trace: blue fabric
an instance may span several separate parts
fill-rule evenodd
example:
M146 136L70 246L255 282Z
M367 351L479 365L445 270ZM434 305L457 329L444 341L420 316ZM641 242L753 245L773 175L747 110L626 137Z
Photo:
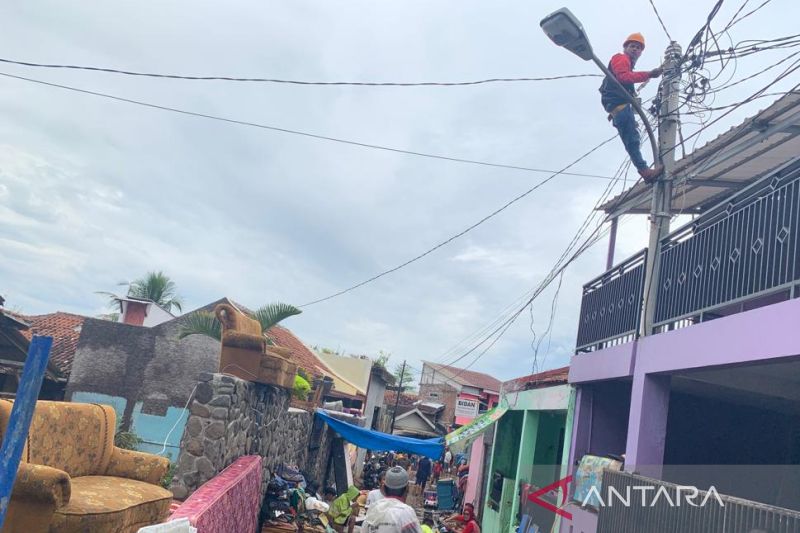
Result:
M362 428L334 418L322 410L317 409L315 414L344 439L361 448L374 451L395 451L427 456L435 460L439 459L443 453L444 447L444 441L443 437L428 439L419 439L392 435Z

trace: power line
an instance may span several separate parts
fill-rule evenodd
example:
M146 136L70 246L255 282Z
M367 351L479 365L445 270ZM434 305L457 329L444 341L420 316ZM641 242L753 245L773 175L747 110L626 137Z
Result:
M651 5L656 16L664 32L668 38L670 42L674 41L668 31L653 0L649 0L650 5Z
M482 161L409 150L334 137L248 121L240 120L150 103L118 96L40 80L0 72L1 76L90 95L140 106L179 114L272 131L366 148L421 157L475 165L540 173L551 173L556 171L551 170ZM612 179L612 177L589 174L561 172L561 174L574 176L604 179Z
M240 77L209 75L191 75L169 74L127 70L105 67L81 65L41 63L4 58L0 58L0 62L14 65L37 68L89 71L130 76L193 81L220 81L285 84L311 86L363 86L406 87L435 86L445 87L458 86L469 86L494 83L531 82L550 81L579 78L603 77L599 74L580 74L538 77L493 78L455 82L365 82L343 81L314 81L283 79L259 77Z
M301 305L300 307L305 307L326 301L345 294L399 270L421 259L462 236L471 231L527 196L582 160L606 144L616 139L616 135L607 139L584 154L569 164L561 170L556 172L538 183L531 188L515 197L467 228L412 258L398 265L351 286L347 288L326 296Z

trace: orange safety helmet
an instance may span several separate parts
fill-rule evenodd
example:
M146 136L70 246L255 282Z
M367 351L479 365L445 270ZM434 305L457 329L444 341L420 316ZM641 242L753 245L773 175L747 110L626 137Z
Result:
M637 42L641 44L643 49L645 48L645 40L642 34L637 32L638 33L633 33L629 35L623 44L624 48L630 42Z

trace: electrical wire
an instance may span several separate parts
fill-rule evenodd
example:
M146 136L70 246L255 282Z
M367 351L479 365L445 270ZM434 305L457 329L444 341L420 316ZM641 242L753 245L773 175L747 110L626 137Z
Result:
M308 86L359 86L382 87L423 87L437 86L441 87L464 86L470 86L494 83L531 82L550 81L580 78L591 78L602 77L602 74L579 74L539 77L493 78L455 82L365 82L343 81L311 81L257 77L241 77L210 75L190 75L168 74L118 69L106 67L66 64L42 63L4 58L0 58L0 62L26 67L52 69L88 71L129 76L194 81L218 81L286 84Z
M0 76L90 95L145 107L179 114L272 131L343 144L401 154L448 161L475 165L540 173L550 173L555 172L551 170L488 162L415 151L334 137L269 125L248 121L229 118L160 105L79 88L0 72ZM606 176L565 172L559 174L612 180L613 178Z
M649 0L650 5L651 5L656 16L665 34L671 43L674 41L667 29L665 24L661 17L661 16L653 0Z
M616 134L597 145L563 168L512 199L460 232L439 243L406 261L353 285L324 297L316 299L298 306L306 307L320 303L348 293L418 261L437 250L461 237L502 212L508 208L526 197L559 175L616 138Z

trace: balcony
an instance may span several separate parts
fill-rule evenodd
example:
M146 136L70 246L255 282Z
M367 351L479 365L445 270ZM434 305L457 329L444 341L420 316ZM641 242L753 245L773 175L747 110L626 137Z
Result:
M652 334L682 327L796 297L800 283L800 162L796 162L758 180L704 212L691 223L673 232L663 240L658 260L660 269L655 292L655 317ZM636 338L640 329L644 292L644 267L648 251L644 250L584 285L576 352L588 352L627 342Z

